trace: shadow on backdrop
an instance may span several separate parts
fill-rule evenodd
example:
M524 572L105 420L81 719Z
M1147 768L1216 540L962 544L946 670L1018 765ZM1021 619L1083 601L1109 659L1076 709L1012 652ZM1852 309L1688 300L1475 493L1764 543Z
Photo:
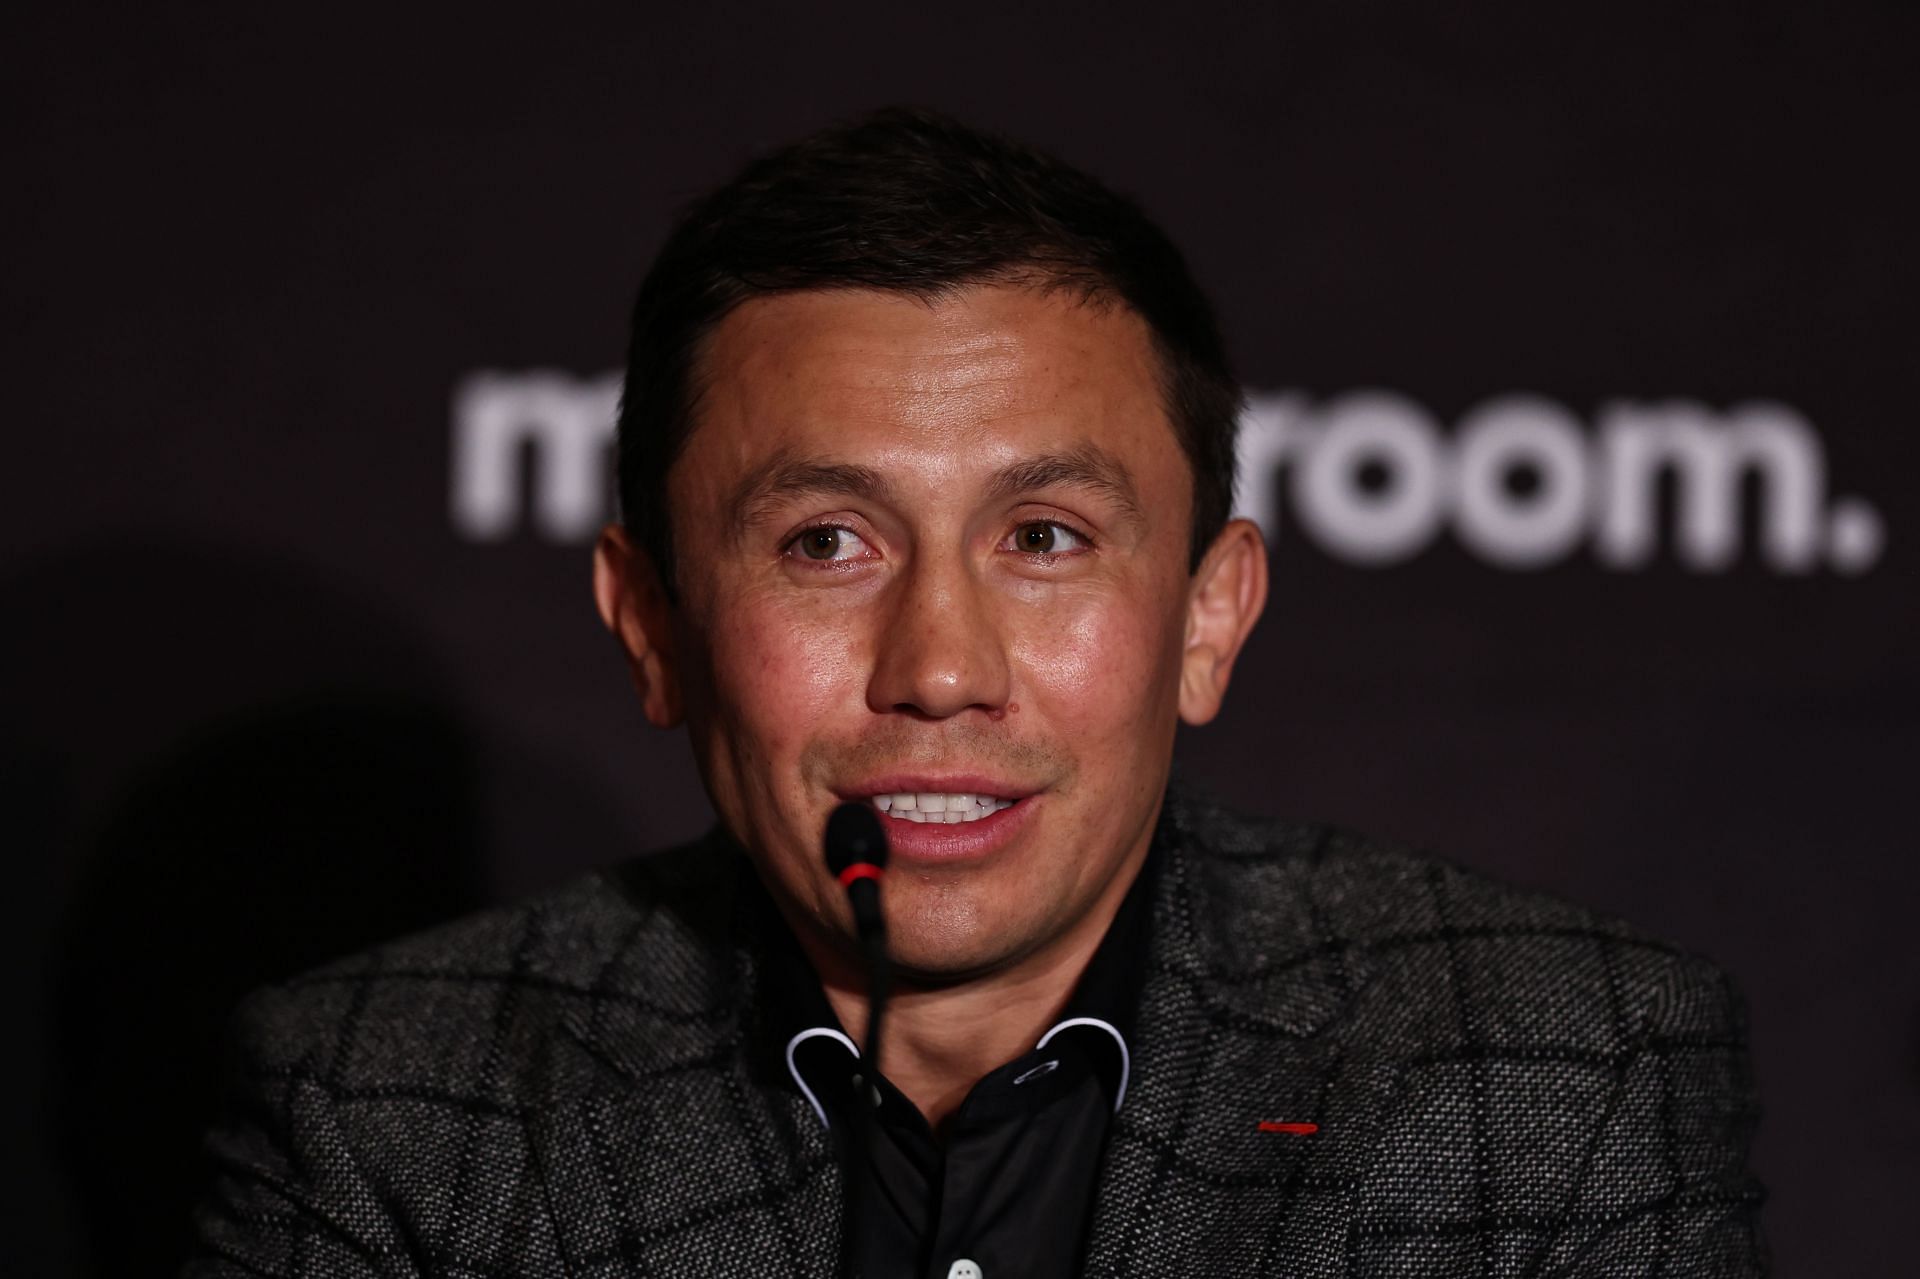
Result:
M5 640L5 758L21 765L10 791L31 781L28 855L59 909L38 926L45 965L40 1072L44 1081L30 1126L67 1176L71 1201L37 1192L74 1238L41 1244L47 1262L97 1276L169 1274L190 1246L190 1210L210 1177L200 1139L219 1108L226 1021L244 991L340 955L472 910L487 897L486 853L480 833L478 744L435 679L429 654L377 609L290 565L243 562L229 553L128 541L62 556L0 589L0 604L17 624Z
M157 766L110 818L69 904L55 969L56 1129L74 1188L90 1270L102 1276L167 1274L185 1258L191 1209L210 1175L199 1140L219 1105L225 1024L237 1000L253 987L472 909L482 900L471 753L455 723L433 705L340 689L233 724Z

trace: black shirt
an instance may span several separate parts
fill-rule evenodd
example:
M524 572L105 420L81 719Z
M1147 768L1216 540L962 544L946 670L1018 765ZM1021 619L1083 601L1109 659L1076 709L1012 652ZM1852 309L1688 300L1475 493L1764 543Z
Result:
M949 1121L943 1139L935 1135L918 1109L883 1076L871 1082L869 1105L877 1092L871 1149L861 1150L857 1097L858 1057L804 959L772 965L767 984L770 1020L782 1030L786 1069L835 1137L848 1187L847 1240L856 1273L864 1279L943 1279L974 1274L983 1279L1036 1279L1076 1275L1093 1208L1096 1179L1110 1118L1124 1102L1130 1066L1128 1043L1144 977L1156 851L1152 851L1059 1020L1032 1051L982 1076Z

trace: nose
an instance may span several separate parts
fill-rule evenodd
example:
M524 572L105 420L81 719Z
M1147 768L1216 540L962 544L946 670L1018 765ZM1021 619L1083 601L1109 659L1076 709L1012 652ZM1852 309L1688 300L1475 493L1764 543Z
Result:
M1004 709L1010 694L1010 673L1005 646L990 591L957 556L947 560L924 559L891 586L868 693L869 708L877 712L909 712L936 719L949 718L973 707L994 713Z

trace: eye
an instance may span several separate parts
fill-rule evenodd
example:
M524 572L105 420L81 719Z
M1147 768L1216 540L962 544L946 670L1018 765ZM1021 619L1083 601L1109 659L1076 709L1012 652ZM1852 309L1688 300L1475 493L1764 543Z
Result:
M1015 528L1010 536L1008 549L1033 555L1066 555L1089 549L1089 542L1082 535L1055 521L1030 521Z
M843 562L861 557L868 548L863 539L849 529L836 526L818 526L801 531L786 548L787 554L818 562Z

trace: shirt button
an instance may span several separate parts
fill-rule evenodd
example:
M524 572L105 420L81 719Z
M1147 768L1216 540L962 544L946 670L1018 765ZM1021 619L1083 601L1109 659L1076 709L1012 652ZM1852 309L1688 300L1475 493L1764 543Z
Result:
M952 1262L948 1270L947 1279L984 1279L983 1272L976 1262L966 1259L960 1259Z

